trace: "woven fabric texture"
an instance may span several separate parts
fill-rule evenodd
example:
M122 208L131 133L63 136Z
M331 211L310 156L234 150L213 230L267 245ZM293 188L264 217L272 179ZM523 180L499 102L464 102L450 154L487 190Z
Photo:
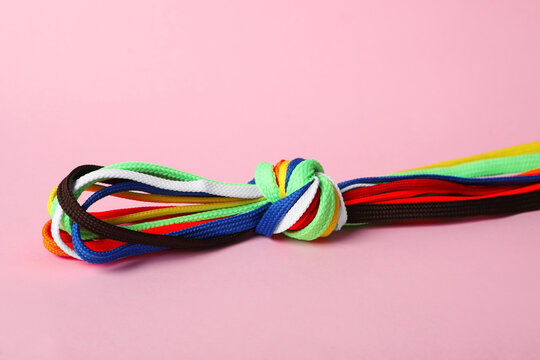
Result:
M243 240L251 234L272 235L282 233L291 238L309 241L325 237L347 225L376 224L408 221L441 220L480 216L504 215L540 209L540 141L382 176L355 179L336 183L325 173L321 164L315 160L299 158L289 161L283 160L274 165L263 161L256 167L254 180L246 184L223 183L162 166L137 162L120 163L107 166L84 165L76 168L51 192L47 204L51 219L44 226L42 232L44 245L53 254L100 264L131 256L169 249L201 249L225 245ZM89 212L91 205L109 196L119 197L148 205L100 212ZM93 193L82 205L78 200L85 191Z

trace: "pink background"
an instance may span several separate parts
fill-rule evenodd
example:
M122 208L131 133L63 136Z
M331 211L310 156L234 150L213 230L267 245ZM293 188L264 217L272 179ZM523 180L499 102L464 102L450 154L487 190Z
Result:
M317 158L336 181L381 174L540 139L540 2L534 1L164 1L19 1L0 2L0 97L2 184L0 275L0 359L54 359L127 358L250 359L526 359L540 358L539 212L489 220L436 225L360 228L338 232L328 241L317 244L261 237L217 251L193 254L166 252L101 267L55 257L42 248L40 230L47 217L45 205L50 190L75 166L133 160L159 163L222 181L243 182L250 179L258 162L299 156Z

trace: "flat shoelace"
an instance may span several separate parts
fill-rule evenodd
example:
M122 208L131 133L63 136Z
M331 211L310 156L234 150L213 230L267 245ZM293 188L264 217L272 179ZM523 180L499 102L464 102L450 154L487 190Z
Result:
M321 165L315 160L298 158L291 161L283 160L274 165L264 162L257 167L254 180L246 184L221 183L162 166L136 162L120 163L104 167L92 165L78 166L52 191L47 205L51 218L42 230L44 245L53 254L81 259L91 263L105 263L128 257L172 248L187 249L201 249L222 246L243 240L254 234L269 236L280 233L299 240L312 240L325 237L346 225L374 224L424 220L439 220L481 216L505 215L540 209L540 141L474 156L448 161L384 176L352 179L338 184L325 174ZM134 201L156 204L101 212L88 212L93 204L110 195ZM81 205L77 200L84 191L92 192L91 196Z

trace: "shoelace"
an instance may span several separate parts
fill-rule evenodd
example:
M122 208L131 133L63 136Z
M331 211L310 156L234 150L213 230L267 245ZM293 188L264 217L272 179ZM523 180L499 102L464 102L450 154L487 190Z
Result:
M384 176L355 179L336 184L315 160L298 158L291 161L281 161L274 165L264 162L257 166L254 180L246 184L222 183L159 165L136 162L120 163L104 167L92 165L77 166L51 193L47 204L51 219L44 225L42 233L45 247L54 254L83 260L92 263L107 263L123 258L172 248L187 249L201 249L222 246L240 241L254 234L269 236L280 233L296 239L308 241L325 237L347 225L377 224L398 222L453 219L477 216L505 215L540 209L540 141L473 156L444 162ZM114 196L155 205L96 212L87 211L93 204L108 196ZM81 205L77 200L85 190L94 193Z

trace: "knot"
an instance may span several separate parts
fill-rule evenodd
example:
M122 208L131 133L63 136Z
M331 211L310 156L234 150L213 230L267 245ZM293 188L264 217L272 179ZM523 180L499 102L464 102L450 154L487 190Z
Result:
M255 182L260 191L271 204L262 217L256 228L257 233L267 236L284 232L287 236L302 240L312 240L330 235L334 230L339 230L347 222L347 213L340 189L332 179L326 175L320 163L312 159L307 160L298 158L291 161L282 160L274 166L267 162L260 163L257 167L255 175Z

